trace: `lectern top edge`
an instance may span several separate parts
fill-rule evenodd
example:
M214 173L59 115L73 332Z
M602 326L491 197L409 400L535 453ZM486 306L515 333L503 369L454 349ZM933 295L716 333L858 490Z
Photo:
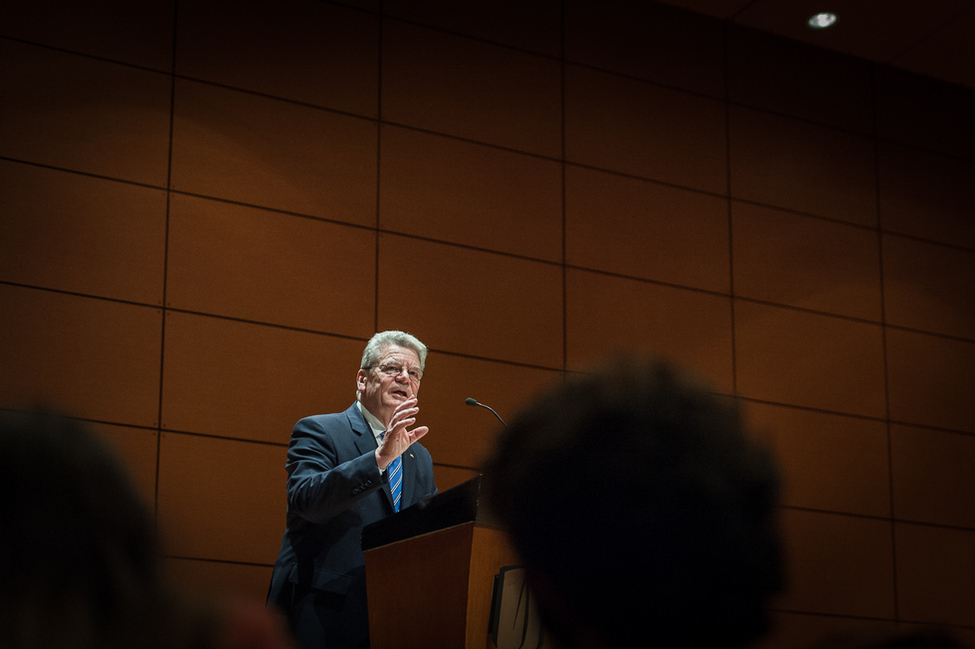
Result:
M411 506L394 515L365 527L362 533L362 550L366 550L471 521L490 527L497 527L483 501L482 486L483 476L479 475L474 478L421 502Z

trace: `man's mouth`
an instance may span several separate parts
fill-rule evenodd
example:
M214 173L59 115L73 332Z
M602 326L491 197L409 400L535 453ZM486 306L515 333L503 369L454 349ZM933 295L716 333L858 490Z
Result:
M401 390L394 390L393 389L392 394L396 396L402 397L404 400L409 398L409 394L407 391L403 390L399 389Z

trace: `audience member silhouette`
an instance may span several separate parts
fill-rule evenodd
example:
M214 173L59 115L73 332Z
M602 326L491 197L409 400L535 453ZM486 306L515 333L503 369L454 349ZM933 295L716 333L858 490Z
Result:
M237 649L245 647L283 649L291 645L260 604L226 607L178 593L165 579L152 518L120 461L104 442L79 421L44 412L4 412L0 414L0 647L7 649L114 649L124 647L183 649Z
M529 405L501 435L485 470L488 499L520 555L546 631L562 649L633 647L744 648L766 631L768 598L781 588L780 545L776 516L780 480L770 455L745 434L731 398L716 396L663 361L633 357L617 359L594 373L571 376Z

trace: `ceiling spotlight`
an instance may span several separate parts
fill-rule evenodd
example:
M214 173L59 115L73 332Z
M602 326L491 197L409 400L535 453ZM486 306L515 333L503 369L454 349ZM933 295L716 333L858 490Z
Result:
M838 18L836 14L829 12L821 12L823 13L818 13L810 17L807 22L808 26L813 29L825 29L832 26L837 22Z

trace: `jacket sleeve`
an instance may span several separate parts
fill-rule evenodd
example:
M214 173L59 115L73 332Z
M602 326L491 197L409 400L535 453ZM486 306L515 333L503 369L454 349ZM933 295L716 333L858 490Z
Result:
M323 418L309 417L298 421L293 430L286 463L288 474L287 489L289 516L296 515L312 523L322 523L353 505L356 501L382 487L383 479L373 453L359 454L351 440L337 440L324 424Z

